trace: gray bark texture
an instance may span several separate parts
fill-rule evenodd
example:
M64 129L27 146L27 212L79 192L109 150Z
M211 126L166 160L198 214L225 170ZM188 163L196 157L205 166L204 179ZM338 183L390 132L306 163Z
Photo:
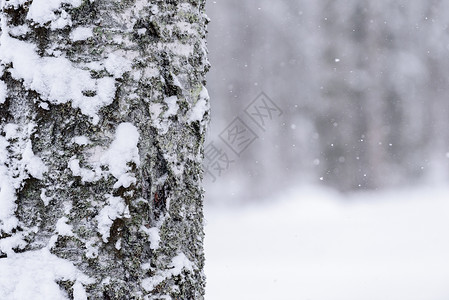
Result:
M0 260L22 253L47 248L51 254L70 262L91 279L81 283L88 299L204 299L203 206L202 172L203 143L209 116L209 101L205 85L205 75L209 67L205 42L207 18L204 12L204 0L61 0L57 1L3 0L1 4L0 85L7 87L3 101L0 96L0 170L4 179L0 193L9 193L0 197ZM74 280L62 280L57 282L69 299L76 299Z

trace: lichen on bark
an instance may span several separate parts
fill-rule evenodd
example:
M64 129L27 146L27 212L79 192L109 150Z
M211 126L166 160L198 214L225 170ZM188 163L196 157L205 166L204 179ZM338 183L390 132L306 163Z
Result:
M21 179L15 183L14 216L18 221L13 229L0 231L0 242L21 234L20 241L0 248L0 259L8 259L8 252L18 253L47 248L55 255L71 262L93 281L82 285L90 299L203 299L205 282L204 273L202 191L201 185L202 171L201 164L205 131L209 116L207 93L205 89L205 74L209 67L205 42L207 18L204 13L204 1L85 0L81 1L63 1L53 10L51 20L30 17L30 8L39 1L3 1L1 10L2 34L0 49L9 49L8 42L31 47L36 55L28 72L12 54L0 54L0 80L7 85L6 99L0 106L0 128L7 154L2 162L8 175ZM124 124L138 132L137 157L125 159L133 148L118 141L118 128ZM27 141L31 141L33 157L45 165L45 172L39 177L22 157ZM67 74L52 74L47 65L60 62L68 63ZM120 159L108 159L108 153L117 143L116 155L123 155L122 171L113 171ZM60 281L60 285L69 298L74 296L74 282ZM85 35L74 39L73 31L81 27ZM192 118L193 109L202 116ZM15 135L10 134L12 125L16 127ZM102 235L100 227L110 231ZM51 81L61 80L57 86ZM62 86L62 92L54 90Z

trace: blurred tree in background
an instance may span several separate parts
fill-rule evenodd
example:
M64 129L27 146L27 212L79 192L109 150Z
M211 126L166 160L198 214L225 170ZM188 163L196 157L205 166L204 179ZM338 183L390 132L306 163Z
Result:
M231 184L233 192L239 193L239 186L245 186L245 196L256 196L288 186L309 182L320 182L344 190L371 189L430 181L435 182L447 181L449 142L448 129L449 95L449 66L448 3L444 1L356 1L310 0L292 1L244 1L209 1L208 14L211 19L209 42L212 66L209 78L212 103L212 129L208 136L211 140L263 90L284 110L283 120L272 124L266 132L259 132L258 146L248 148L228 173L221 178L222 183Z

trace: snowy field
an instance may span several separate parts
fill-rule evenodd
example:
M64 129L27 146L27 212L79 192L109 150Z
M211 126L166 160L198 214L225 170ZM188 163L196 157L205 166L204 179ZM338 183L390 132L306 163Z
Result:
M284 194L274 201L232 210L210 206L206 210L206 273L208 277L206 299L213 300L267 299L332 300L449 300L449 188L425 188L373 193L358 194L345 196L326 190L314 188L304 188Z

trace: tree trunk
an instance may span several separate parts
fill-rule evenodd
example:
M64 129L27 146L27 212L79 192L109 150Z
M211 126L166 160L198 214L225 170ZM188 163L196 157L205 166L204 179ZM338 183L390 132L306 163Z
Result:
M207 18L204 13L204 0L126 0L122 1L106 0L1 0L0 78L0 292L2 299L26 299L20 296L34 285L39 285L30 299L161 299L203 299L204 292L203 215L202 209L203 191L201 187L203 144L209 113L209 102L205 84L205 74L209 68L205 43Z

